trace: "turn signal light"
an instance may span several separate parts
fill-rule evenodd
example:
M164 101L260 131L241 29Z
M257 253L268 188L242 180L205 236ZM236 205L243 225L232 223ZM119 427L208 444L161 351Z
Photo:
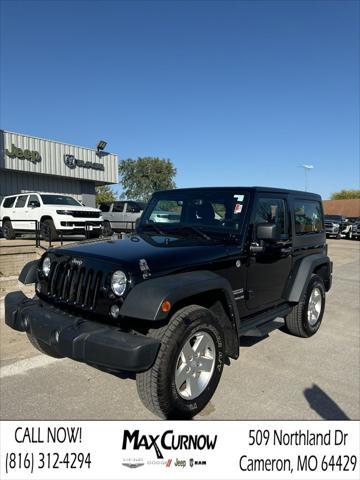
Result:
M171 307L171 305L170 301L166 300L162 302L161 308L162 312L166 313L170 311Z

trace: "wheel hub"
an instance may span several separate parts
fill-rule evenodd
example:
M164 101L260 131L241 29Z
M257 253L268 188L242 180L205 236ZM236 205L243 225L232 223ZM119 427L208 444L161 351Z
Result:
M210 334L203 331L199 331L187 339L184 343L177 360L175 372L175 383L177 391L182 398L189 400L196 398L205 390L211 379L214 371L216 354L215 344Z
M321 292L319 288L315 287L312 291L309 299L308 306L308 310L307 314L309 325L314 326L317 322L319 318L321 312L322 306L322 296Z

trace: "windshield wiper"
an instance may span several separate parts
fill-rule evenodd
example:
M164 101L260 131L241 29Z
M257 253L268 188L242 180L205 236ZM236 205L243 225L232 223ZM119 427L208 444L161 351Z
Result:
M189 230L196 233L198 236L207 240L212 240L212 238L204 232L196 227L191 225L181 225L183 226L176 227L172 230Z
M167 235L167 233L165 232L156 225L152 223L151 224L147 224L143 226L142 225L142 230L146 230L149 227L158 233L162 235Z

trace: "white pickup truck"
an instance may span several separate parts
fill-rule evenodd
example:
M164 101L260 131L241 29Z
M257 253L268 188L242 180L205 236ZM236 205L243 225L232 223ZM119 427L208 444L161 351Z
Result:
M64 234L84 234L88 232L90 237L98 237L101 233L103 220L99 209L84 206L78 201L70 196L55 194L46 194L33 192L26 194L21 194L4 197L0 206L0 216L2 229L4 237L8 239L14 239L17 233L25 233L35 230L36 222L40 230L41 238L48 240L57 240L61 231Z

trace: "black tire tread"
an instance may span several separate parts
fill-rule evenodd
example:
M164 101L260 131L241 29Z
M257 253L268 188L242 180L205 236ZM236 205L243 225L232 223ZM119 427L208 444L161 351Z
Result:
M11 220L5 220L3 223L3 228L6 224L8 227L8 234L5 238L8 240L12 240L16 238L16 235L14 229L13 229Z
M51 241L56 241L59 239L59 235L55 227L54 223L52 219L50 219L48 218L44 220L43 223L48 223L51 233ZM48 239L46 238L42 238L47 241Z
M307 300L307 290L306 288L298 304L294 306L291 312L286 316L285 321L288 332L295 336L306 338L312 336L304 329L303 322L303 316L305 312L307 305L306 298ZM321 277L315 274L312 274L311 279L315 278L322 283L324 282Z
M144 372L137 374L136 379L138 395L146 407L157 416L165 419L164 408L167 405L162 405L162 398L161 385L158 384L157 379L159 374L159 370L164 352L164 348L160 347L158 355L152 368ZM162 345L166 345L173 336L176 329L186 318L189 314L201 309L208 310L198 305L189 305L176 312L167 325L164 326L157 329L150 329L148 335L161 340Z

